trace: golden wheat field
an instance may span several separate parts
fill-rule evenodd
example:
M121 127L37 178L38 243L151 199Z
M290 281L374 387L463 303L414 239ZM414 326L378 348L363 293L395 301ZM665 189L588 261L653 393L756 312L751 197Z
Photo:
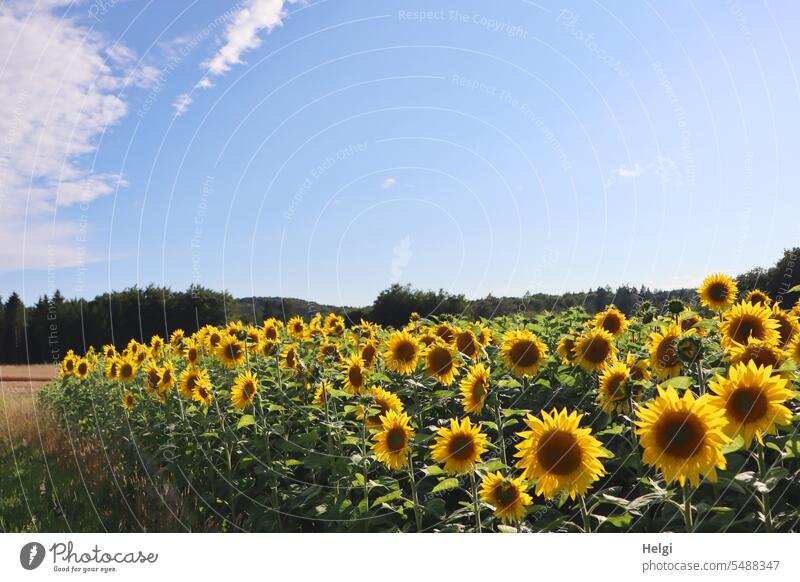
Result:
M39 402L78 438L98 439L130 460L130 466L172 486L190 506L196 528L229 531L591 531L612 532L707 531L797 531L800 511L797 369L800 359L799 306L784 308L759 291L740 293L732 279L711 275L699 289L696 310L672 300L661 313L644 304L629 318L612 305L591 318L579 307L559 313L468 321L457 317L427 318L416 315L400 330L330 315L267 321L256 327L237 322L128 343L122 350L108 345L63 358L59 379L40 392Z

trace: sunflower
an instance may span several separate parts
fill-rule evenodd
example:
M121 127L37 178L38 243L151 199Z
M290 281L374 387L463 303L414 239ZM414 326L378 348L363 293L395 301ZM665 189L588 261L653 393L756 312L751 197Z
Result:
M606 361L615 355L617 350L613 343L613 336L608 332L599 328L595 328L587 331L576 339L574 351L576 361L584 370L591 373L599 370L605 365Z
M387 348L384 354L387 367L391 370L403 375L408 375L414 372L417 366L420 354L420 346L416 339L407 331L397 331L392 333L387 342Z
M105 375L108 380L113 380L117 379L118 375L118 370L120 362L118 358L114 356L107 361L105 369Z
M489 388L490 369L486 367L481 362L472 366L460 384L460 390L462 397L462 405L466 414L480 414L483 409Z
M303 318L299 316L295 316L290 319L287 324L287 330L290 336L296 339L303 339L306 331L306 327Z
M158 335L152 335L150 343L150 349L152 357L157 357L163 349L164 345L164 340Z
M649 370L649 360L646 358L638 358L634 353L628 353L625 358L625 362L629 369L630 377L633 382L649 381L651 378L651 374Z
M778 343L781 348L785 350L800 330L800 323L795 315L783 310L777 305L773 305L771 317L778 322L778 326L779 338Z
M573 363L575 358L574 352L576 343L574 333L571 329L569 334L564 336L559 340L556 351L560 358L562 364L569 365Z
M397 470L407 466L410 449L409 445L415 434L410 426L410 418L405 412L391 410L380 418L382 430L372 437L375 442L372 447L377 459L390 469Z
M120 361L119 366L117 372L117 378L121 381L126 383L132 381L135 377L137 368L135 362L134 362L128 358L125 358Z
M378 361L379 351L374 341L370 339L360 347L360 356L366 368L373 368Z
M211 389L211 384L207 374L205 375L198 376L197 381L195 382L192 394L192 399L198 402L203 408L207 408L213 400L213 395Z
M592 322L593 326L600 328L608 332L614 337L619 337L624 333L628 326L628 322L624 314L622 313L613 306L609 306L606 310L597 313Z
M325 319L324 330L326 333L334 337L338 337L341 336L345 328L345 323L342 317L331 312Z
M209 352L215 352L223 339L223 334L219 329L213 326L206 326L203 336L205 345Z
M161 371L155 363L151 363L147 368L145 372L145 389L148 393L153 394L157 393L158 386L161 381Z
M312 405L325 405L326 400L330 398L331 390L331 385L327 382L322 382L316 389L312 402Z
M772 311L764 306L743 302L737 304L727 312L723 321L720 325L720 331L723 346L727 348L733 344L746 345L750 337L760 340L777 344L780 336L778 329L779 325L777 321L771 318Z
M135 395L130 391L126 391L122 397L122 403L124 408L128 411L132 410L135 407L136 399Z
M62 362L60 369L60 376L63 378L74 374L77 357L70 353L66 355Z
M433 334L443 341L448 344L452 344L455 338L455 331L449 323L443 322L437 325L433 330Z
M678 343L682 335L680 329L676 324L672 323L668 326L661 326L658 332L653 332L650 337L648 344L648 348L650 353L650 360L654 373L659 380L665 380L680 375L682 366L678 351Z
M456 328L455 333L454 344L456 348L462 355L474 360L480 356L482 347L476 336L471 330Z
M731 307L735 301L738 291L738 287L734 280L727 276L722 274L712 274L705 279L697 291L700 297L701 303L713 311L720 311Z
M160 376L161 378L157 386L158 392L163 395L167 393L171 389L175 382L175 377L173 364L170 362L166 362L160 371Z
M445 386L451 385L454 381L461 363L458 353L454 348L440 340L431 345L425 350L424 357L424 367L427 374L435 378L440 383Z
M599 378L599 383L597 401L603 411L608 414L616 412L625 413L629 412L628 399L633 397L634 384L631 380L630 368L623 362L613 359L603 368Z
M102 352L105 358L108 359L114 358L117 354L116 347L110 344L105 344L102 349Z
M268 320L264 325L262 331L262 335L263 339L273 342L277 342L280 336L280 328L277 321L273 320Z
M731 367L728 371L727 377L717 376L715 381L709 382L709 388L717 396L712 396L710 400L711 404L723 410L728 423L723 430L730 438L741 434L747 447L751 445L754 436L763 445L762 434L776 434L776 426L789 424L794 414L783 403L793 398L793 392L787 388L787 380L778 376L772 376L772 366L758 366L751 360L748 364L739 363Z
M800 364L800 334L795 336L795 337L789 345L786 352L789 358L796 364Z
M366 392L374 398L374 404L369 408L378 408L378 414L367 416L366 421L368 428L375 428L381 426L381 417L390 411L403 412L404 406L399 397L395 394L377 386L373 386ZM364 420L366 410L362 405L357 408L356 418L360 421Z
M210 382L207 371L203 369L192 368L188 368L180 375L179 390L182 396L189 399L193 398L195 387L199 384L210 384Z
M536 481L536 495L542 495L549 500L562 491L568 493L573 500L578 495L584 495L591 485L606 473L600 458L610 456L602 447L600 441L591 435L591 429L578 426L582 417L575 411L568 414L566 409L558 411L554 408L550 414L542 410L540 418L529 413L524 420L530 430L517 433L524 440L518 444L515 456L519 458L515 466L524 469L523 477Z
M175 349L179 351L183 349L185 338L185 333L183 329L176 329L170 336L169 344Z
M245 350L245 345L235 336L225 336L219 342L215 352L217 357L224 366L228 368L232 368L238 365L244 361L246 355Z
M483 478L480 493L481 500L492 505L495 509L495 516L503 523L518 523L525 515L527 506L531 504L532 500L531 496L526 493L527 484L523 478L505 478L500 471L493 474L488 472Z
M772 299L768 295L762 291L758 289L753 289L746 294L744 301L754 304L768 307L772 304Z
M454 418L450 420L450 428L443 427L438 430L435 439L435 443L431 446L433 461L444 464L444 469L451 474L462 474L471 471L480 460L481 455L486 451L487 436L481 432L479 425L472 426L469 417L465 417L460 422Z
M547 347L532 332L525 330L514 330L504 333L503 342L501 349L505 362L510 372L516 376L535 376L539 369L544 363L547 357Z
M201 353L199 347L195 341L191 340L186 340L184 345L185 345L183 352L185 358L190 365L197 365L201 357Z
M759 366L769 366L777 370L788 354L773 343L754 339L750 337L745 347L739 344L732 344L727 353L727 359L733 363L745 363L752 362Z
M642 460L647 464L661 469L665 479L669 484L677 479L682 487L687 480L697 488L701 476L708 478L712 483L717 481L716 469L725 469L727 463L720 448L731 440L723 433L726 422L724 410L712 405L708 394L697 398L687 389L680 398L672 386L665 389L658 387L658 396L641 407L637 413L637 433L640 437L640 444L644 449Z
M287 346L287 347L282 356L280 367L284 369L289 373L296 373L301 365L301 362L297 352L298 347L297 343Z
M262 356L267 357L271 356L275 351L277 345L276 341L266 339L262 339L258 346L258 351Z
M494 332L490 328L479 322L476 322L475 325L478 328L477 339L481 345L481 346L486 347L490 345L494 342Z
M88 360L85 358L78 358L76 361L74 371L75 376L82 379L88 377L90 370L90 366Z
M359 355L355 355L345 360L343 369L344 379L344 388L351 394L357 394L362 392L366 389L367 375L363 360Z
M252 403L259 388L257 375L249 371L238 375L232 386L231 393L231 400L233 404L237 409L242 410Z
M680 316L678 324L682 332L687 332L694 329L697 334L703 336L705 332L702 327L697 327L701 320L700 316L692 312L686 312Z

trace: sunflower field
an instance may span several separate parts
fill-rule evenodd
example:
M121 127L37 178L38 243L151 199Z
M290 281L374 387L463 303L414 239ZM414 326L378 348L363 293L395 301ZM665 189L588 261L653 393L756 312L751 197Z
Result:
M112 345L63 358L60 379L41 391L40 398L73 437L94 439L123 454L131 471L146 471L153 483L168 481L199 519L192 528L218 531L523 532L797 531L800 520L798 366L800 362L800 305L788 308L757 290L740 294L733 279L713 274L701 285L695 310L674 299L660 312L645 304L629 317L612 306L590 318L582 309L472 321L457 317L428 318L415 315L403 329L384 328L368 322L352 324L335 314L248 325L238 322L129 343L121 352ZM161 503L172 512L175 499L165 495Z

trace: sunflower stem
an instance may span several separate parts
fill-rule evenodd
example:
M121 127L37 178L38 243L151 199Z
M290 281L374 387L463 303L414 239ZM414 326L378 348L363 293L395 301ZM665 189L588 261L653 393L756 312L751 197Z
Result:
M580 510L583 521L583 529L584 533L592 533L591 520L586 505L585 500L583 495L579 495L580 503Z
M683 515L686 531L688 533L693 533L693 523L691 501L692 492L689 485L683 485L683 492L684 501L683 506Z
M495 412L496 412L496 419L497 429L499 436L499 444L501 452L502 460L504 465L508 466L506 447L505 443L504 434L504 428L502 414L501 404L498 397L498 400Z
M412 496L417 532L422 532L422 515L419 500L415 475L414 471L413 460L410 449L408 455L408 468L410 483L412 491Z
M774 532L774 526L772 516L771 502L769 492L765 490L762 494L762 504L765 520L765 525L767 532ZM760 477L762 482L766 485L768 470L763 446L756 445L757 451L757 458Z
M478 497L477 483L476 481L475 470L470 471L470 477L472 494L474 509L476 525L477 532L482 534L482 527L480 513L480 501Z
M369 507L369 490L367 474L368 461L367 454L368 449L367 446L367 430L368 404L367 407L364 411L364 419L362 425L362 443L363 451L362 464L363 468L362 469L364 485L364 489L365 511L368 511Z

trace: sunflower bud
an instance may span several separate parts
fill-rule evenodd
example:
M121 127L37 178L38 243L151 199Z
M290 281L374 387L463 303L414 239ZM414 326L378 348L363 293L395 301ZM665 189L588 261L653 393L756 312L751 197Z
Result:
M674 299L669 300L666 305L667 309L672 315L678 315L685 310L685 305L681 299L677 298L672 298Z
M700 338L693 334L692 334L682 336L676 346L679 359L686 364L690 364L694 362L700 352L701 352L702 346Z

